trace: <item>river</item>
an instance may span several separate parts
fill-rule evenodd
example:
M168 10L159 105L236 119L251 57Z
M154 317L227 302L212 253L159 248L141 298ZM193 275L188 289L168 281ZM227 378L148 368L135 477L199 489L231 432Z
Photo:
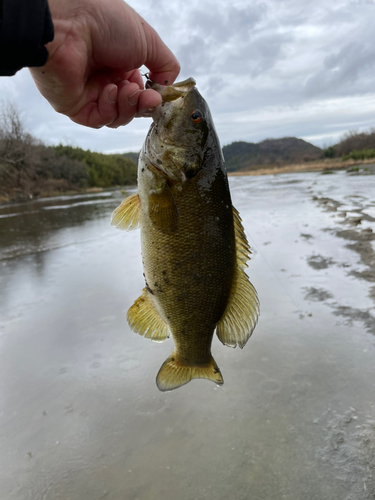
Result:
M0 500L200 500L204 499L227 500L348 500L375 499L375 181L374 166L352 172L283 174L272 176L234 177L230 180L233 202L240 212L253 251L248 273L260 296L261 319L244 350L226 348L215 338L212 351L226 381L223 387L198 379L171 393L159 393L154 380L161 365L174 349L172 339L162 344L153 343L130 331L125 314L143 288L139 231L127 233L110 228L110 214L125 196L120 190L77 196L64 196L0 208Z

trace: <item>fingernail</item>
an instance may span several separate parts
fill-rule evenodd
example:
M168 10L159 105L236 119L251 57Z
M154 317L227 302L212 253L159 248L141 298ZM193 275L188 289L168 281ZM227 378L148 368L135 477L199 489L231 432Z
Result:
M118 87L115 85L109 89L108 94L108 99L110 104L114 104L117 103L118 97Z
M142 91L138 89L132 94L128 97L128 101L131 106L133 106L137 104L138 103L138 99L139 95Z

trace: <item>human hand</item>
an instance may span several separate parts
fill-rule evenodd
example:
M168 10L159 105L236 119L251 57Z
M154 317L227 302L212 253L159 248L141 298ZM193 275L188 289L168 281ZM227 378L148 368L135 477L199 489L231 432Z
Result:
M144 116L161 102L160 94L151 89L144 90L143 80L138 68L144 64L150 71L150 79L161 84L173 83L180 70L178 61L150 25L122 0L48 0L55 30L54 40L48 44L49 58L44 67L30 68L31 73L41 94L48 100L55 110L68 116L76 123L95 128L106 126L114 128L127 124L136 116Z

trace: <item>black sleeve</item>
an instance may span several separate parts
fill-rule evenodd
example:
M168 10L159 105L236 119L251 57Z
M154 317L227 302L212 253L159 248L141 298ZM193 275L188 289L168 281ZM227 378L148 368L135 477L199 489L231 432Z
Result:
M54 32L52 21L47 0L0 0L0 76L12 76L19 70L24 67L29 67L42 66L47 62L48 56L48 52L44 45L53 40Z

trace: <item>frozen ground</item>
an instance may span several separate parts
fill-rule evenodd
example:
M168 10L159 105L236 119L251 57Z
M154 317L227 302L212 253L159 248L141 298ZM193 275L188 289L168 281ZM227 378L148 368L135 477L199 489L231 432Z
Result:
M192 500L196 499L235 500L348 500L375 499L375 183L374 166L365 171L327 175L316 173L231 178L233 202L242 215L253 253L248 272L261 297L261 319L245 350L226 348L215 340L212 351L226 381L222 389L207 381L197 380L172 393L159 393L154 382L157 370L172 350L172 340L157 345L130 332L125 313L142 291L143 283L138 232L123 233L109 227L109 215L124 196L119 192L79 197L66 197L0 209L0 500Z

